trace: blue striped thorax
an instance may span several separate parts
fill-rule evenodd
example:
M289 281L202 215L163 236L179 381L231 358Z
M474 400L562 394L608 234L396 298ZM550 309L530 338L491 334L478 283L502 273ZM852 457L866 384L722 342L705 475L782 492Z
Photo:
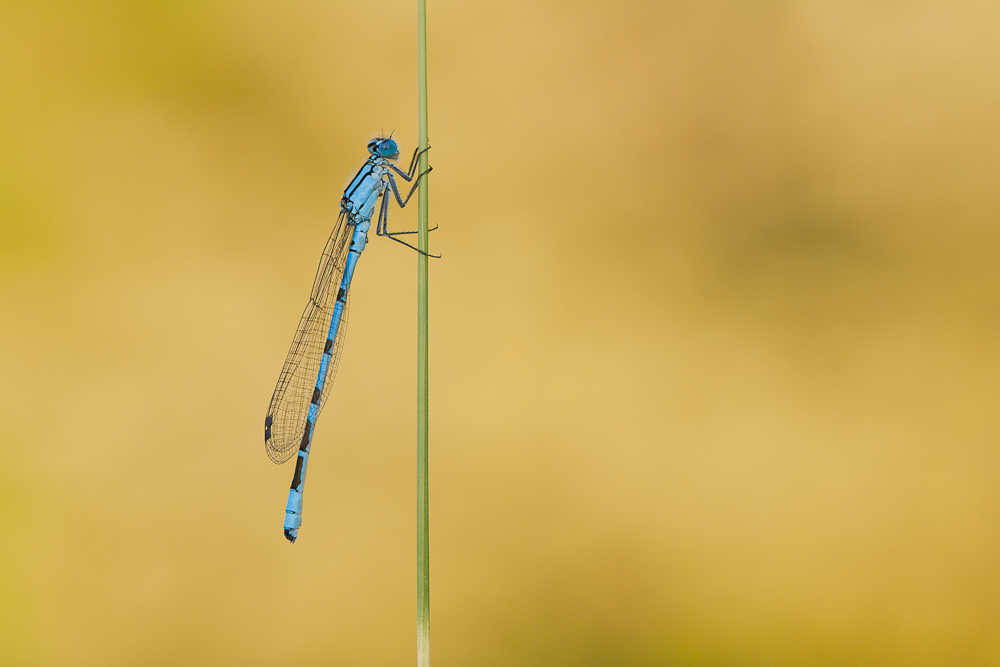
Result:
M372 155L345 190L341 203L342 209L347 213L349 221L354 224L362 220L371 220L378 198L386 187L384 177L388 171L385 158Z

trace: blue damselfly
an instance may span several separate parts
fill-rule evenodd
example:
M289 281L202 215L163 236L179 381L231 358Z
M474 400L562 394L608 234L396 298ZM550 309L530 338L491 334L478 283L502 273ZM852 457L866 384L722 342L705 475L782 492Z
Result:
M289 541L295 543L301 523L304 483L309 453L317 419L332 386L343 344L347 320L349 290L357 262L366 245L371 219L378 201L382 197L375 233L422 252L397 236L414 232L389 232L388 227L389 190L403 208L431 167L414 178L420 152L415 150L409 169L404 172L392 163L399 157L398 146L392 138L377 137L368 143L369 157L344 191L336 225L323 252L308 304L303 314L273 394L265 421L265 445L268 456L276 463L283 463L299 452L287 501L284 534ZM395 175L413 184L406 198L401 198Z

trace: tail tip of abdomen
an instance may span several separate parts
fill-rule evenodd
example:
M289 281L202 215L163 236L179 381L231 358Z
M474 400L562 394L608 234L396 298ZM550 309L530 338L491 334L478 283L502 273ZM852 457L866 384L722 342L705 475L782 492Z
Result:
M288 539L290 543L294 544L297 538L297 529L284 529L284 536Z

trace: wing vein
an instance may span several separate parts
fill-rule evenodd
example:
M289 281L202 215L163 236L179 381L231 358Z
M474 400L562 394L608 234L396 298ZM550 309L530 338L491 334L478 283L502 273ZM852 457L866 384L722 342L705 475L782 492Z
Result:
M353 229L347 222L345 213L341 212L336 225L324 249L309 301L303 313L273 394L265 424L265 446L268 456L276 463L283 463L292 457L298 449L302 437L328 334L337 292L344 270ZM336 374L346 330L348 309L346 304L333 346L332 353L318 408L322 410Z

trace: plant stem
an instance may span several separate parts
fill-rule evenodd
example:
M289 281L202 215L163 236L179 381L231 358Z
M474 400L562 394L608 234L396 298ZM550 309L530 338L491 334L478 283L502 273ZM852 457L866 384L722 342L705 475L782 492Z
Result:
M417 395L417 667L430 667L429 627L430 622L428 471L428 256L429 246L428 231L428 174L420 182L418 196L418 246L422 252L417 255L418 266ZM419 149L424 150L428 145L427 110L426 37L426 13L425 0L418 0L418 107ZM425 151L419 158L418 174L427 170L429 157Z

